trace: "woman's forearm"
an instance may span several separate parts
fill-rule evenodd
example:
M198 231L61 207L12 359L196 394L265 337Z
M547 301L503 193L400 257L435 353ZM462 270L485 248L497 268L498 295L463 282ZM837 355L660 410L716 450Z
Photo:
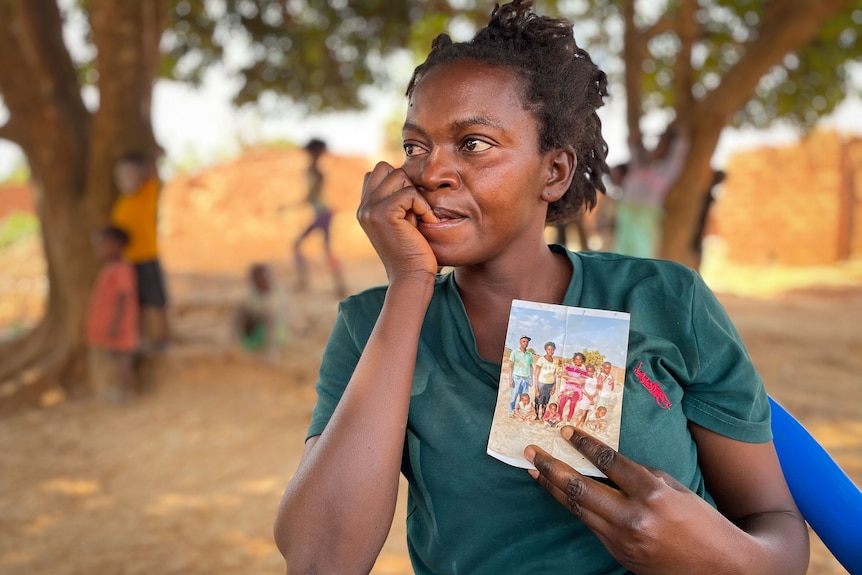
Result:
M289 573L322 572L368 572L387 536L394 513L413 375L420 331L433 289L433 279L427 285L418 280L408 280L390 285L378 320L345 391L323 433L309 442L298 470L285 492L276 522L276 540L287 561Z

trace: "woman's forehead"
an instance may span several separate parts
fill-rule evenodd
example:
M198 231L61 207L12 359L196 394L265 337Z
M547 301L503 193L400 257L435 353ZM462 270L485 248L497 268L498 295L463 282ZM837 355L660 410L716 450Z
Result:
M500 129L504 128L514 120L532 119L523 104L521 94L522 81L513 69L503 66L496 66L473 60L460 60L439 65L427 72L417 84L409 100L405 127L423 128L425 124L443 124L452 130L468 125L484 125Z

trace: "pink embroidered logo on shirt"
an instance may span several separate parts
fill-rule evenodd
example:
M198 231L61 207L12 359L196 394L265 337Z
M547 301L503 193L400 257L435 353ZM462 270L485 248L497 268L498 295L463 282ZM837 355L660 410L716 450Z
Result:
M640 369L643 363L642 360L634 371L635 374L640 383L645 387L654 398L657 404L664 409L670 409L671 403L664 392L658 384L650 379L641 369Z

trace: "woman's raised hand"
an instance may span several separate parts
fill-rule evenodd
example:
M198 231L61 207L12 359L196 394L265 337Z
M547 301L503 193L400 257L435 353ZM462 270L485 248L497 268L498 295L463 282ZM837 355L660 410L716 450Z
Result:
M387 273L390 283L399 278L429 274L433 277L436 273L438 266L436 258L429 244L417 228L420 219L430 222L438 222L429 204L417 190L405 172L385 162L380 162L365 176L360 204L357 213L358 220L382 261Z

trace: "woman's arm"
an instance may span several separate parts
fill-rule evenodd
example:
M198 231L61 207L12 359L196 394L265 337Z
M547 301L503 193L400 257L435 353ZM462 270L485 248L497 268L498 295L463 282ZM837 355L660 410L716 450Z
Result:
M697 443L707 488L713 493L721 513L666 473L634 463L600 441L581 431L567 426L560 433L617 485L616 489L580 474L535 446L528 446L524 454L537 468L530 474L559 501L590 527L618 562L640 575L695 575L700 574L803 575L808 565L808 545L807 530L787 488L771 443L751 444L732 440L692 424L692 434Z
M367 573L371 569L389 531L395 507L413 375L421 327L432 296L437 263L430 247L416 228L417 215L434 222L436 218L403 172L381 162L366 178L358 217L387 270L389 285L380 314L342 396L322 434L307 442L298 470L285 491L275 522L275 539L291 574L314 573Z
M689 426L698 449L698 459L707 488L717 504L719 511L749 536L747 540L752 548L751 562L758 558L760 567L750 573L806 573L810 549L806 524L795 504L784 477L772 442L756 444L739 442L720 435L691 422Z

